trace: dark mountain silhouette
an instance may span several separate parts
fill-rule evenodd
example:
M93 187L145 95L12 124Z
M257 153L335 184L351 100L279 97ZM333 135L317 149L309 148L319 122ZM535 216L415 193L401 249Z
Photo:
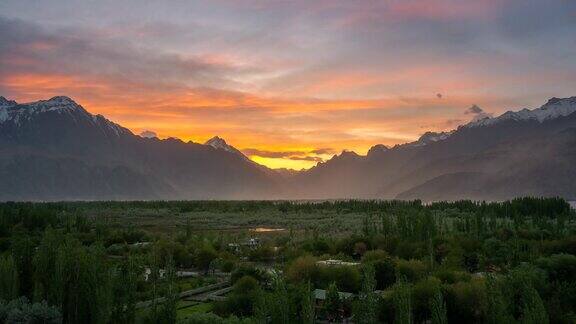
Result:
M312 198L388 198L435 200L474 199L497 200L526 195L545 196L560 196L571 199L576 198L576 148L576 97L561 99L553 98L540 108L533 110L524 109L518 112L508 112L497 118L486 118L461 126L452 132L442 133L426 133L418 141L401 145L387 150L375 145L366 156L349 156L342 154L299 175L294 181L295 186L303 186L293 192L305 192Z
M155 137L146 138L139 136L99 115L92 115L68 97L59 97L22 105L0 96L0 200L161 199L263 199L386 198L435 200L474 199L498 200L519 196L560 196L571 199L576 197L576 98L553 98L539 109L508 112L496 118L487 117L459 127L455 131L440 133L427 132L417 141L391 147L376 145L364 156L345 151L307 171L271 170L250 160L238 150L217 136L202 145L172 138L161 140Z
M29 104L18 104L1 97L0 102L0 200L120 199L158 199L162 198L179 199L249 199L270 197L279 190L278 182L266 170L238 154L211 146L171 139L143 138L99 115L92 115L68 97L58 97Z

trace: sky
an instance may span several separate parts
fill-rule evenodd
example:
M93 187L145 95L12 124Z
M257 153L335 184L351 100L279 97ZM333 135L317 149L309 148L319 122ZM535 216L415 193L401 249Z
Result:
M0 0L0 95L23 103L60 95L68 95L92 113L101 114L139 134L164 138L173 137L202 143L217 134L257 162L273 168L309 168L344 150L351 150L363 155L374 144L393 145L413 141L425 132L450 130L475 118L499 114L507 110L538 107L552 97L576 96L576 1L570 0L316 0L275 1L271 0L152 1L140 0L49 0Z

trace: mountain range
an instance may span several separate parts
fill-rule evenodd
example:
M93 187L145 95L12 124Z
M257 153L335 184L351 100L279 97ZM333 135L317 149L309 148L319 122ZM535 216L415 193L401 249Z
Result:
M281 190L271 171L254 163L238 152L231 152L216 144L216 140L204 145L172 138L161 140L157 138L146 138L135 135L129 130L108 120L100 115L92 115L68 97L58 97L27 104L18 104L1 97L0 102L0 182L0 200L60 200L143 199L213 199L217 198L238 199L255 199L273 191Z
M500 200L520 196L560 196L574 201L576 196L576 98L552 98L540 108L507 112L497 117L485 117L442 133L427 132L414 142L389 147L379 144L372 147L364 157L348 150L308 170L297 172L269 169L252 161L220 137L215 137L202 144L171 138L142 137L100 115L93 115L68 97L61 96L24 105L0 96L0 200L121 200L144 199L319 199L352 198L445 200L465 199Z

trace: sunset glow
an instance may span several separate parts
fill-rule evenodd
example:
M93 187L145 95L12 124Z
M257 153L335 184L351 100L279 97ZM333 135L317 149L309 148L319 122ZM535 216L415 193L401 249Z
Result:
M329 1L234 1L176 2L159 8L156 1L127 1L120 4L110 1L86 2L53 1L47 8L37 1L8 1L0 2L0 95L23 103L63 94L70 97L92 113L101 114L137 134L150 130L162 138L174 137L201 143L217 134L256 162L272 168L307 169L346 149L363 155L375 144L395 145L415 140L426 131L450 130L475 118L466 109L477 104L485 114L496 114L512 108L534 107L542 103L542 98L569 96L576 87L576 14L576 5L570 1L535 2L492 0L466 1L453 0ZM543 48L537 40L545 38L547 47Z

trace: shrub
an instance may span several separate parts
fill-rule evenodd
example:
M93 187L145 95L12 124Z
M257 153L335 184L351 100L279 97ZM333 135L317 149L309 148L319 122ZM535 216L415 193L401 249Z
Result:
M550 280L554 282L576 282L576 256L568 254L557 254L547 258L542 258L538 259L536 263L538 267L546 271Z
M322 281L320 284L321 286L326 287L331 283L335 283L340 291L351 292L355 293L359 291L361 283L361 277L359 269L357 267L345 266L335 266L333 267L320 267L321 271L321 275Z
M46 302L38 303L30 303L26 297L22 297L6 303L0 302L0 322L5 323L34 323L53 324L62 323L62 318L60 312L56 307L48 306Z
M468 273L463 271L456 271L445 269L440 269L433 274L433 276L439 279L442 283L449 284L453 284L457 282L463 281L467 282L470 281L471 277L472 276Z
M397 280L396 271L396 266L394 262L391 258L387 258L371 263L374 268L376 283L376 289L381 290L388 288L394 284Z
M365 252L365 253L362 258L362 262L365 263L373 262L382 260L390 258L387 252L383 250L379 249L376 250L372 250Z
M251 318L243 318L241 319L235 316L231 316L226 318L223 318L215 314L211 313L198 313L192 314L187 316L187 318L178 322L180 324L255 324L258 322Z
M199 268L208 272L211 262L217 258L218 258L218 254L216 250L211 246L210 245L206 245L202 247L197 251L196 250L195 261L195 265Z
M270 246L266 245L264 245L250 251L249 257L251 261L268 261L273 259L275 255L274 249Z
M231 280L232 284L234 284L240 279L245 276L247 276L251 277L255 279L259 282L263 282L267 281L268 277L266 273L263 271L259 269L252 266L244 265L242 265L234 270L231 275Z
M415 322L424 322L426 319L431 318L430 307L429 308L430 303L434 298L440 289L441 281L433 277L431 277L418 282L413 286L412 291L412 295L414 318Z
M259 288L259 284L257 280L250 276L244 276L241 278L234 284L233 291L236 294L247 294L251 293L255 291Z
M291 264L286 273L288 280L294 283L313 282L317 281L319 277L320 273L320 269L316 262L317 261L314 257L308 256L304 256L298 258Z
M448 313L448 318L450 323L477 323L484 322L486 303L486 294L485 287L482 281L478 280L472 280L469 282L461 282L448 286L445 295Z
M258 281L250 276L244 276L236 282L231 293L226 300L215 303L213 311L217 314L223 316L228 316L232 314L243 317L246 316L250 316L254 314L255 304L259 297L260 291Z
M396 264L396 271L397 277L401 278L405 278L408 282L415 282L421 279L426 275L427 269L426 265L422 261L416 260L399 260Z

